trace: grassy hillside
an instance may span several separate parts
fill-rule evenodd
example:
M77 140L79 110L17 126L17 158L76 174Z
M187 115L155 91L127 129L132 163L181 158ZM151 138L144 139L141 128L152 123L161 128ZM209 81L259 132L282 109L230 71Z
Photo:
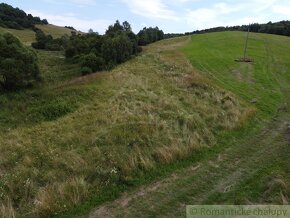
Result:
M237 98L250 104L256 108L256 115L249 124L234 132L229 132L221 137L214 147L198 152L185 164L176 164L177 169L171 171L163 178L151 184L124 194L113 202L109 202L97 208L90 213L90 218L109 217L185 217L185 205L194 204L289 204L290 192L290 171L289 132L290 115L289 111L290 99L290 60L289 56L290 38L272 35L252 34L249 41L249 56L254 59L254 63L238 63L233 60L242 56L245 37L243 32L224 32L192 36L191 42L181 49L187 56L195 70L219 86L234 93ZM163 53L164 40L160 45L159 52ZM172 58L176 61L176 55Z
M49 34L52 35L53 38L59 38L64 35L66 34L70 36L71 35L71 31L73 31L73 30L66 28L50 24L46 25L42 25L38 24L40 25L35 25L36 27L40 29L47 35Z
M31 43L35 41L35 33L34 31L30 29L20 30L6 28L0 27L0 33L8 32L11 33L20 39L23 43L27 45L31 45ZM45 34L49 34L53 36L54 38L58 38L66 34L70 36L72 30L62 27L49 24L50 25L36 25L36 27L42 30Z
M255 60L255 64L240 64L233 62L242 50L243 33L232 32L204 35L166 40L151 45L139 56L119 66L110 72L103 72L80 78L78 66L67 63L61 53L38 51L43 81L39 86L29 90L12 93L1 93L0 98L1 111L0 146L0 187L1 193L0 214L8 217L16 214L22 217L43 217L69 210L75 205L79 205L72 213L68 212L68 217L76 216L77 213L88 213L88 209L96 204L115 197L123 190L127 190L166 175L183 166L195 164L196 160L207 159L227 147L234 146L235 141L255 132L247 121L253 117L254 127L262 127L267 120L274 116L278 108L288 102L289 78L288 38L266 35L252 35L250 42L250 54ZM192 177L184 177L183 183L173 183L174 190L190 187ZM207 168L197 179L196 184L204 184L204 177L212 178L213 183L218 177L212 177ZM172 204L162 204L176 209L183 197L171 194ZM166 207L153 209L152 215L163 215ZM179 49L182 45L194 67ZM132 208L133 214L142 206L138 205ZM256 105L249 103L254 98L258 99ZM197 186L197 191L205 190L205 187ZM130 207L120 211L130 213ZM256 146L257 141L252 144L254 149L261 148ZM252 147L247 143L244 152ZM213 194L212 199L223 199ZM224 166L233 166L229 160ZM283 149L284 144L279 145L278 149ZM283 167L281 177L286 172ZM274 73L271 69L280 70ZM181 193L187 194L188 189ZM240 150L233 150L232 154ZM162 201L160 196L156 199Z
M31 45L31 43L35 41L35 33L34 31L30 29L22 30L11 29L0 27L0 33L8 32L14 35L20 39L25 45Z
M78 68L65 62L61 54L53 52L39 52L43 77L43 83L36 88L22 92L1 95L0 100L3 106L0 115L2 122L0 136L1 171L4 175L1 184L3 205L2 213L12 212L12 207L20 214L37 214L44 216L69 208L108 188L132 184L139 176L160 166L186 157L203 147L214 146L218 132L233 129L242 125L247 118L253 114L249 107L230 93L220 89L204 78L193 72L181 53L171 49L172 45L186 42L188 38L166 41L162 47L168 52L158 53L159 45L153 46L140 56L118 67L111 72L97 74L92 76L74 79Z

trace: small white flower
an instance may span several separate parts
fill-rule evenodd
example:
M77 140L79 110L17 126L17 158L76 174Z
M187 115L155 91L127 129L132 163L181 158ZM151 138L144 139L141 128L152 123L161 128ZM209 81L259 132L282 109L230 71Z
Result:
M111 170L111 174L117 174L117 169L115 167Z

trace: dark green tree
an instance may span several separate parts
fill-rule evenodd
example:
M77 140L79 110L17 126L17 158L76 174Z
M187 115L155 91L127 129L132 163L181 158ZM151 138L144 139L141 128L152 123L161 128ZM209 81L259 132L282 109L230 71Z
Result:
M106 35L109 36L114 37L114 36L119 34L124 31L124 26L120 24L121 23L117 20L114 25L110 25L106 31Z
M36 29L36 42L34 42L31 44L33 48L38 49L44 49L52 51L58 51L63 50L67 47L69 39L69 37L68 35L64 35L60 38L52 39L54 38L50 35L45 35L45 34L42 30L38 29Z
M36 29L36 42L34 42L32 43L32 47L36 49L44 49L46 48L46 44L51 40L52 40L52 37L50 36L46 36L44 32L42 30L38 29L37 31Z
M164 34L162 30L161 29L160 31L158 27L152 28L153 27L146 28L145 26L138 34L138 39L139 37L138 44L142 46L149 44L150 43L151 43L164 39Z
M37 62L37 56L33 51L28 48L24 47L22 43L15 37L11 33L6 33L0 36L0 85L2 89L9 90L14 90L20 88L25 87L32 84L32 82L39 79L39 70Z
M127 32L132 32L132 29L130 23L126 21L124 21L123 24L123 29Z
M91 72L98 71L99 71L103 69L104 65L104 59L101 57L96 56L94 53L90 53L86 55L83 55L81 58L81 65L83 68L86 67L91 69L93 71Z
M1 3L0 6L0 26L5 27L16 29L33 28L35 24L48 24L47 20L46 19L42 20L38 17L34 17L30 14L27 15L24 11L19 9L20 8L15 8L5 3Z
M290 21L281 21L279 22L274 22L276 23L269 22L265 24L261 24L255 23L250 25L250 31L252 32L273 34L290 36ZM200 30L199 30L191 32L185 33L185 35L194 34L199 34L212 32L229 31L248 31L249 26L247 25L243 25L241 26L237 26L217 27L208 29Z
M105 35L100 35L92 31L87 34L81 35L75 35L71 36L69 41L67 44L65 51L66 58L74 63L78 63L82 66L81 70L82 74L86 74L92 72L105 69L110 69L117 65L126 61L136 54L142 50L138 43L140 39L132 30L131 25L126 21L121 24L118 20L114 24L109 26L107 30ZM164 36L163 32L157 28L144 29L143 32L141 30L140 36L145 36L146 40L143 45L162 39Z

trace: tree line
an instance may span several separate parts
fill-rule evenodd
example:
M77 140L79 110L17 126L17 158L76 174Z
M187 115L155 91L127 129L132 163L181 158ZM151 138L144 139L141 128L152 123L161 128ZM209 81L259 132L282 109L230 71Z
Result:
M65 55L68 60L72 61L81 65L82 69L81 68L82 74L86 74L97 71L110 69L116 65L126 61L134 55L135 55L142 50L138 45L138 38L132 31L130 24L126 21L121 24L118 20L114 24L109 26L104 35L100 35L90 30L88 34L73 34L70 38L65 49Z
M164 32L157 27L154 28L150 27L148 28L144 27L143 29L139 31L138 36L138 44L142 46L158 41L164 39Z
M32 47L36 49L42 49L56 51L63 51L67 60L79 64L82 75L102 70L108 70L119 64L124 62L141 52L141 45L145 45L163 39L164 35L162 30L157 27L153 28L145 28L137 34L133 32L130 24L126 21L121 24L118 20L114 24L109 26L104 35L100 35L92 30L85 34L78 34L73 31L71 36L65 35L60 38L54 39L51 35L47 35L39 29L35 28L36 36L36 42L32 43ZM14 90L25 87L32 86L34 82L40 80L40 74L37 57L36 53L30 48L23 45L16 37L9 33L0 35L0 89L5 90Z
M126 22L121 23L117 20L114 24L109 26L104 35L100 35L91 29L87 34L77 34L72 31L72 35L70 37L65 35L60 38L55 39L50 35L45 35L45 33L39 29L36 30L36 42L32 43L32 47L36 49L55 50L53 51L62 50L65 52L65 56L67 60L77 63L81 66L81 71L83 75L98 71L110 69L119 64L122 63L141 52L141 46L143 46L155 42L164 38L164 32L157 27L153 28L152 27L144 28L137 34L133 33L130 23Z
M276 23L269 22L266 24L257 24L259 23L250 24L250 31L253 32L260 33L264 33L280 35L290 36L290 21L281 21L279 22L274 22ZM184 35L198 34L214 32L229 31L248 31L249 25L244 25L240 26L218 27L201 30L197 30L192 32L188 32Z
M69 40L69 36L68 35L64 35L60 38L58 38L54 39L51 35L46 35L42 30L38 28L34 28L36 41L31 44L32 47L36 49L42 49L52 51L60 51L65 49Z
M9 33L5 33L0 36L0 88L6 90L13 90L24 87L31 86L35 80L40 80L39 74L40 74L37 60L37 56L35 52L31 49L25 46L20 42L18 38Z
M180 37L186 35L183 33L168 33L164 34L164 39L175 38L176 37Z
M26 14L24 11L19 9L20 8L15 8L5 3L1 3L0 6L0 26L6 28L19 29L19 30L27 28L32 28L37 24L48 24L48 21L45 19L41 20L39 17L35 17L30 14Z

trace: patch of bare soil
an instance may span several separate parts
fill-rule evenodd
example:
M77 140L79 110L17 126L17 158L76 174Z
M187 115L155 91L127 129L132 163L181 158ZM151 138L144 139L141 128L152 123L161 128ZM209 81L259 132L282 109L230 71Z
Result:
M243 79L242 75L240 71L236 69L232 70L233 75L238 79L238 80L243 81Z
M248 76L244 76L242 72L240 71L242 70L236 69L232 70L231 72L235 77L236 78L240 81L246 82L250 84L254 84L256 83L255 79L251 78L248 74Z

